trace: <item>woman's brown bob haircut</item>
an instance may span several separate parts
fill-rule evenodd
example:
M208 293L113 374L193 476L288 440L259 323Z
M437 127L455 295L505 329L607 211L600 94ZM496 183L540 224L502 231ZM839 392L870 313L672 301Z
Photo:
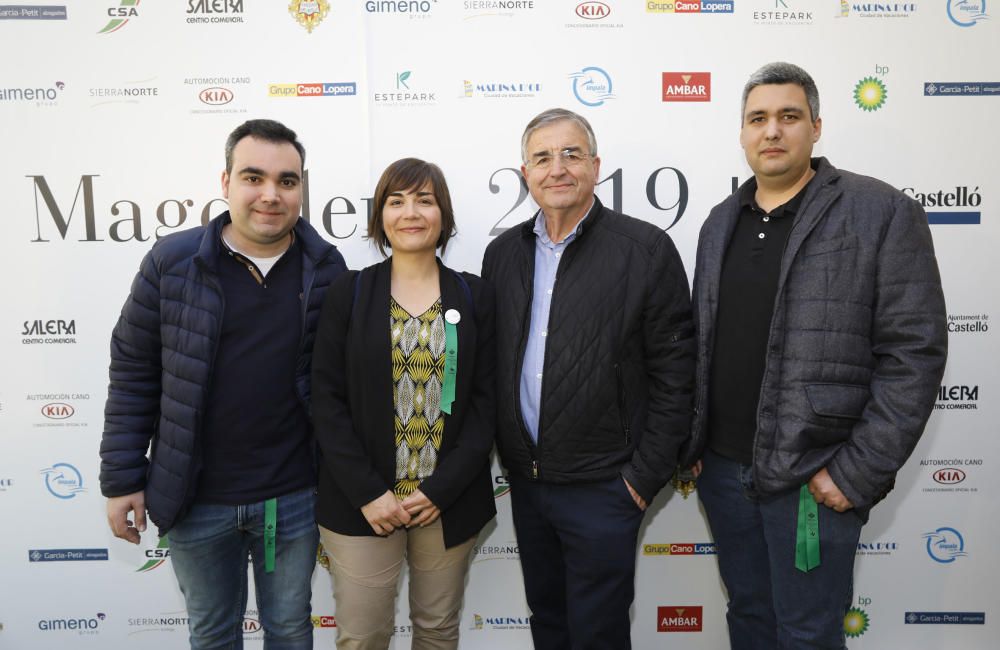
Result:
M441 231L437 244L443 255L450 238L456 234L454 214L447 184L443 173L437 165L414 158L404 158L394 162L386 168L377 184L374 196L373 207L368 223L368 237L383 257L388 257L388 251L391 247L384 230L382 213L391 193L398 192L415 192L429 183L441 212Z

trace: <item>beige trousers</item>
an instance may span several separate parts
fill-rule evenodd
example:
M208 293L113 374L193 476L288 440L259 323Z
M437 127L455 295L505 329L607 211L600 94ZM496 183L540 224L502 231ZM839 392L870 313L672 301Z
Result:
M441 524L440 519L425 528L399 529L387 537L340 535L320 526L321 541L330 558L330 571L333 577L338 650L386 650L394 631L395 600L399 575L405 556L409 569L409 599L412 630L411 650L454 650L458 648L460 615L471 552L476 538L445 550Z

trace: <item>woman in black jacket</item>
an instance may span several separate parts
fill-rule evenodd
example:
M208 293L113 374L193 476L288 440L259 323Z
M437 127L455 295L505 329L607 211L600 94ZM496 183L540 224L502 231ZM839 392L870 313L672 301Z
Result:
M345 273L329 288L318 326L312 369L312 410L321 456L316 516L325 549L330 553L338 627L338 649L385 649L393 633L396 586L404 555L409 565L412 648L458 648L460 610L472 546L479 531L495 514L489 460L494 434L494 298L492 288L478 277L448 269L436 256L437 249L444 250L455 228L447 185L439 167L410 157L389 165L378 183L368 227L369 237L387 260L361 271Z

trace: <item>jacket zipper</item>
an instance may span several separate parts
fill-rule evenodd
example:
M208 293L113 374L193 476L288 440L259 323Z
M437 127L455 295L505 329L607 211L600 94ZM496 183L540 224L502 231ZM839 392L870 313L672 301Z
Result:
M625 446L627 447L631 444L630 425L626 410L627 401L621 366L617 362L614 366L617 381L618 397L618 405L621 425L624 435Z

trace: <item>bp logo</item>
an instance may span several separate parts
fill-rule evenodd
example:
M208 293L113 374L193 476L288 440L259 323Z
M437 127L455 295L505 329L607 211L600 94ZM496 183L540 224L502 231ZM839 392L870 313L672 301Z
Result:
M869 628L870 620L864 609L853 607L847 611L844 619L843 626L845 635L849 638L855 638L864 634Z
M887 95L887 90L885 84L878 78L869 76L862 79L858 82L854 89L853 95L856 105L862 110L869 112L875 111L881 108L885 103Z

